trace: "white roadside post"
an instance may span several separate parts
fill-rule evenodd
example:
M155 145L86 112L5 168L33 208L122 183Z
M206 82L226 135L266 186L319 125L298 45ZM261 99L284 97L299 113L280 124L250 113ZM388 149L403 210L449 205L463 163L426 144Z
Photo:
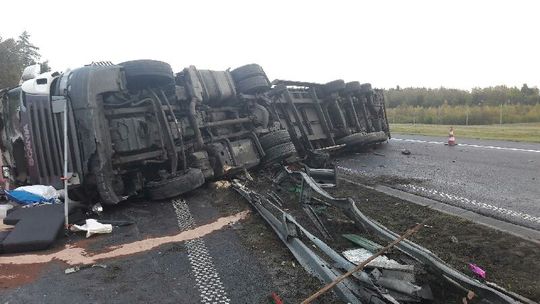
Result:
M64 134L64 178L63 176L64 182L64 207L65 227L68 228L68 207L69 203L68 188L69 183L68 168L68 129L67 131L68 125L68 101L67 97L64 101L64 125L63 123Z

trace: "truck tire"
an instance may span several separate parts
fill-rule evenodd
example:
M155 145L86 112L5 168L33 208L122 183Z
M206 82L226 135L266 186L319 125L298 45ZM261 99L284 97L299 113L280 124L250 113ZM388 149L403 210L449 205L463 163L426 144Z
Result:
M344 91L345 94L350 94L355 93L361 91L362 88L360 82L356 81L354 81L346 83Z
M272 148L273 147L282 144L291 142L291 139L289 134L287 130L279 130L267 134L259 138L259 141L262 147L265 151Z
M248 78L254 77L257 76L262 76L266 78L266 75L264 71L260 65L256 64L249 64L237 68L231 71L232 76L235 81L239 82Z
M174 86L174 75L171 66L164 62L152 60L135 60L121 63L118 65L123 66L127 82L127 86L129 90L141 89L151 87L157 87Z
M152 200L160 200L172 198L193 190L203 185L205 181L203 173L200 169L190 168L185 173L160 181L154 181L147 183L145 188L148 198Z
M237 92L245 94L253 94L265 92L270 90L271 86L266 77L262 76L254 76L237 82Z
M273 147L265 151L266 155L264 159L264 163L268 164L281 161L289 157L294 155L296 153L296 149L293 143L291 142L287 142L289 143L284 143Z
M372 89L372 85L369 83L365 83L361 85L361 91L365 93L370 92Z
M383 132L374 132L370 133L357 133L350 135L344 137L336 140L336 144L345 144L349 147L367 145L380 142L384 142L388 139L387 135Z
M323 85L323 89L326 94L330 94L341 91L342 90L345 88L345 84L344 80L338 79L340 80L335 80L327 83Z

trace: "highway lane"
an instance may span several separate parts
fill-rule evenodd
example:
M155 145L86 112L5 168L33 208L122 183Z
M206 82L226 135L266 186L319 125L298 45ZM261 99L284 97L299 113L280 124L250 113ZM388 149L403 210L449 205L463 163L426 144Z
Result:
M338 167L343 171L381 182L393 183L393 187L497 218L528 227L540 230L540 144L484 140L462 139L458 138L458 145L453 147L445 145L446 137L415 136L396 134L389 142L379 146L375 153L370 152L353 154L338 158ZM410 150L411 155L402 155L401 150Z

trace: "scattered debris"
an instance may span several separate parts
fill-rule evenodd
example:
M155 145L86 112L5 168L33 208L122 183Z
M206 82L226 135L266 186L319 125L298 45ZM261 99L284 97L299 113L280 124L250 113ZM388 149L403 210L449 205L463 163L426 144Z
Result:
M403 265L394 260L390 259L382 255L377 257L367 264L366 263L366 267L388 269L397 270L410 272L414 272L414 267L411 265ZM372 252L362 248L358 249L353 249L342 252L343 256L352 263L357 265L364 262L373 255L373 253L380 251L382 247L374 252Z
M355 244L373 253L376 252L382 248L383 246L380 245L372 241L358 235L354 234L344 234L342 236L350 241Z
M112 225L110 224L103 224L94 219L87 219L85 224L83 225L72 225L71 227L71 231L86 231L86 238L87 238L94 234L98 234L111 233L112 231Z
M456 237L452 235L450 238L452 242L452 243L456 243L457 244L459 242L457 238L458 237Z
M406 155L410 155L411 153L411 151L407 149L403 149L401 152L401 154Z
M93 213L97 214L98 215L102 213L103 212L103 208L101 204L99 203L97 203L93 205L91 209Z
M377 152L374 151L374 152L371 153L378 156L383 156L384 158L385 154Z
M281 298L274 292L271 295L271 296L273 303L274 304L284 304Z
M486 274L485 270L484 270L475 264L469 262L468 267L477 277L484 279L486 278Z
M462 273L448 265L433 253L425 248L408 240L397 243L396 248L405 254L424 264L431 273L458 286L467 290L471 290L480 297L488 301L495 303L515 303L515 301L509 293L503 290L495 289L485 284ZM305 172L300 170L294 171L286 169L287 173L292 180L298 180L295 178L300 177L306 186L311 187L314 194L316 194L327 202L341 210L344 214L354 221L356 226L361 229L370 231L380 238L391 241L396 240L399 236L387 228L372 220L361 212L352 198L335 198L319 186L317 182ZM243 193L241 185L236 185L233 187L249 200L251 195L260 196L249 190L249 195ZM313 240L311 235L307 238ZM343 269L350 269L346 267L340 267ZM259 206L252 202L255 207ZM289 230L284 227L280 229ZM285 225L285 221L280 225ZM420 225L425 226L422 222Z
M25 191L36 195L42 197L46 200L48 201L55 200L59 198L59 194L57 190L53 187L52 186L40 185L32 185L28 186L22 186L15 189L15 191Z
M355 266L332 249L326 244L297 223L293 217L272 203L263 196L253 191L236 181L233 184L233 188L251 204L267 222L292 253L300 264L310 273L314 274L326 283L336 280L343 272L339 269L352 270ZM353 275L358 281L345 278L343 282L336 284L335 291L338 296L345 301L351 303L359 303L373 301L374 298L387 300L396 303L392 297L375 286L371 278L364 271ZM311 243L328 258L331 259L331 263L327 261L308 246L304 241L304 237Z
M65 269L65 274L70 274L75 273L83 269L94 268L101 268L106 269L107 267L107 265L103 264L94 264L90 265L84 265L72 267Z
M361 270L369 263L390 249L415 233L422 227L422 224L417 224L416 226L408 230L402 235L398 238L394 240L376 253L372 255L364 261L346 273L337 278L327 285L325 286L302 302L302 304L308 304L310 303L321 295L329 290L344 280L348 277Z
M28 208L18 208L11 211L3 220L4 224L16 226L7 234L3 240L0 240L0 251L6 253L15 253L28 251L41 250L45 249L52 245L62 230L64 223L64 208L63 204L46 204Z
M19 204L28 206L33 205L47 203L49 204L57 202L57 198L47 198L38 194L33 193L26 190L5 190L6 197L10 200Z

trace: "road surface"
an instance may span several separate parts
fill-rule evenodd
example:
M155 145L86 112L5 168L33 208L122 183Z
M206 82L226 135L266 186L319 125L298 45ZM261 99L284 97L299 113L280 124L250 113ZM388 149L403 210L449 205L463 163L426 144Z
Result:
M396 134L389 142L381 145L373 152L351 154L338 159L338 168L343 171L382 183L390 184L396 188L438 200L456 206L534 229L540 230L540 144L484 140L458 139L458 146L445 146L445 137L416 136ZM402 154L402 150L409 150L411 155Z

